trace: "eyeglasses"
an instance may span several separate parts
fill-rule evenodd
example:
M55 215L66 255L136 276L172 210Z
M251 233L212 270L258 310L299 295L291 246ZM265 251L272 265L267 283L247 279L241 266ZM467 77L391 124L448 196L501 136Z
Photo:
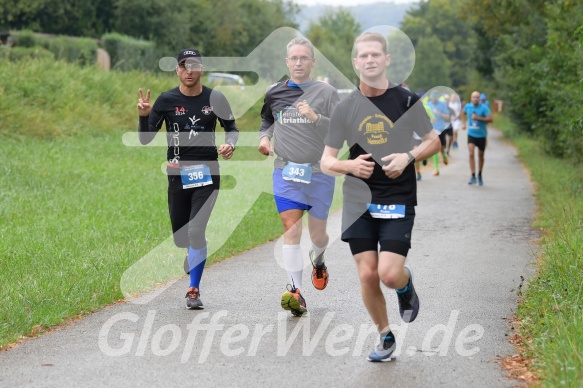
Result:
M306 63L311 60L314 59L306 56L299 57L293 56L294 57L285 58L291 61L292 63L296 63L298 60L302 63Z
M192 71L199 71L203 69L203 65L198 63L190 63L184 62L177 65L182 69L186 69Z

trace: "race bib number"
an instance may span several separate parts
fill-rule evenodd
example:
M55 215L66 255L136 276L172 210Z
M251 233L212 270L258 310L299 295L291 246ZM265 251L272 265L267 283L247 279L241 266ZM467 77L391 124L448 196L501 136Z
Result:
M373 218L388 219L396 219L405 217L405 205L384 205L368 203L367 207L369 212Z
M282 175L283 179L308 184L311 182L312 170L311 164L299 164L290 162L283 168Z
M180 170L181 172L181 178L183 186L183 189L198 187L209 185L213 183L212 178L209 167L205 164L201 164L198 165L181 166Z

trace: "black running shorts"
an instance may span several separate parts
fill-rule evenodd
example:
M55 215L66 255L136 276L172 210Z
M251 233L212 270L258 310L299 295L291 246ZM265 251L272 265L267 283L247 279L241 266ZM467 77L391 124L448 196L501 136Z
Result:
M415 215L415 210L414 206L406 206L405 217L397 219L385 219L373 218L368 211L366 204L361 204L345 202L343 207L342 230L341 240L350 244L351 240L371 240L381 244L381 250L390 251L405 256L404 247L410 248L411 238Z
M468 144L473 144L482 151L484 151L486 147L486 143L487 143L485 136L484 138L478 138L468 135Z

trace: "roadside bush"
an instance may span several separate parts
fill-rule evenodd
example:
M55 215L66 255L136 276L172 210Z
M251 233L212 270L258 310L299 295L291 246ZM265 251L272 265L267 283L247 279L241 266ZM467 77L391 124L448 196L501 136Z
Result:
M77 63L81 65L91 65L96 62L98 45L94 40L86 38L75 38L62 36L57 38L49 39L49 45L48 49L55 54L56 59L64 60L71 63Z
M111 58L111 68L124 71L135 70L145 70L152 71L157 69L159 56L156 51L154 42L147 41L136 39L116 33L104 34L101 39L103 47L109 54Z
M28 30L23 30L11 36L13 37L14 44L21 47L25 47L29 48L33 47L37 45L37 38L36 34L32 31Z
M7 56L10 61L18 61L36 59L41 59L54 60L55 58L54 54L48 50L38 46L36 47L21 47L3 48ZM0 56L4 56L1 53Z

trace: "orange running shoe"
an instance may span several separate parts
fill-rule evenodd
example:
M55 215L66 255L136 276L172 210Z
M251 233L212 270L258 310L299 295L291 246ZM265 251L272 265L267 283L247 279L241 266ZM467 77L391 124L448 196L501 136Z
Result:
M322 290L326 288L328 282L329 274L328 276L327 268L323 262L320 264L314 264L314 256L315 254L313 250L310 250L309 256L312 263L313 268L312 273L312 283L317 290Z

